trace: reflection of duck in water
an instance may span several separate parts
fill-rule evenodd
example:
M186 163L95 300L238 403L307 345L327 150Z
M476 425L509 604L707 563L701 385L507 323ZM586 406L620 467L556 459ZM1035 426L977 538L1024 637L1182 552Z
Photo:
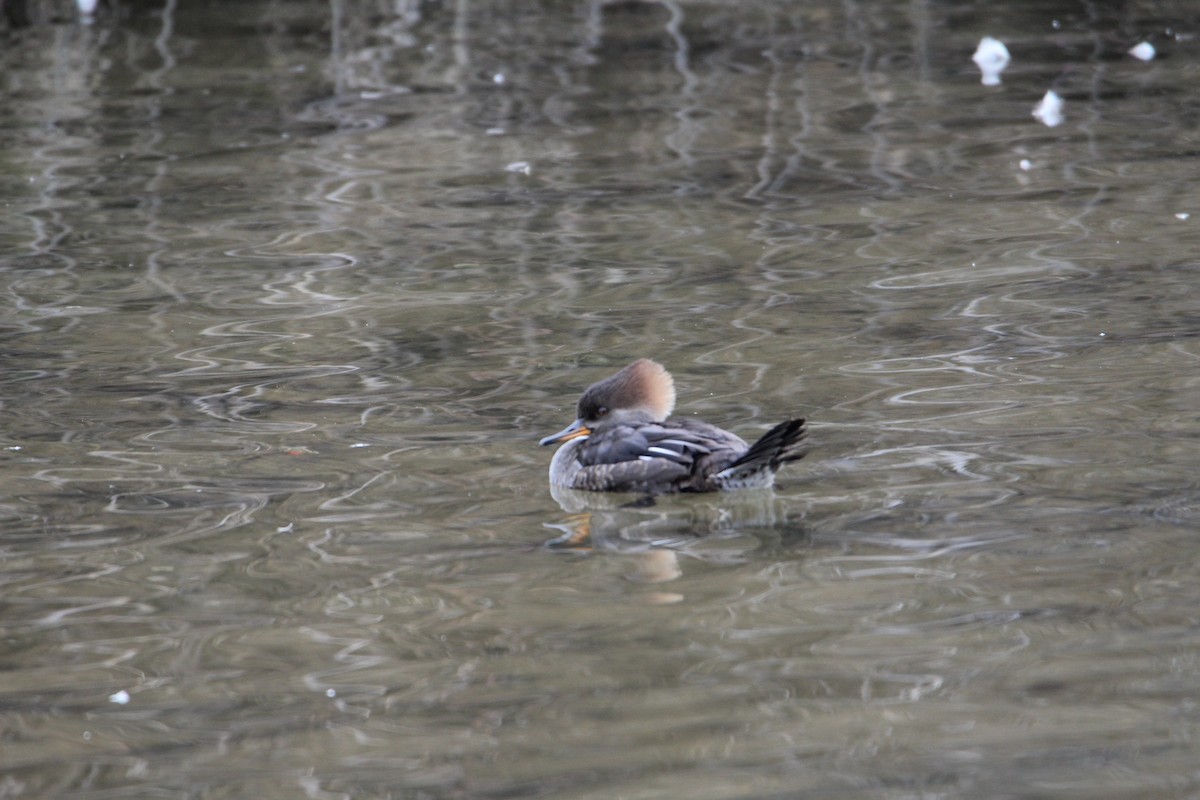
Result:
M660 364L641 358L610 377L589 387L578 400L577 419L561 432L541 440L543 446L562 442L550 465L551 486L590 491L633 492L652 494L680 492L704 492L773 486L776 471L784 464L804 457L800 445L806 434L805 419L794 419L778 424L749 446L742 438L713 425L688 418L668 419L676 401L672 377Z

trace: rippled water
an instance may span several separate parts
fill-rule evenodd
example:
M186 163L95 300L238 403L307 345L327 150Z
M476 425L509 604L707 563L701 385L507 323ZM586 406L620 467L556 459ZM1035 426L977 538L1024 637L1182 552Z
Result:
M91 24L37 5L28 26L0 31L0 282L4 294L0 508L0 797L1088 797L1193 797L1200 789L1198 490L1200 467L1200 191L1195 176L1200 30L1190 3L580 3L335 2L106 4ZM643 354L675 373L680 409L751 437L792 413L811 419L811 452L770 492L628 504L551 495L540 437L569 422L580 389ZM983 34L1004 39L1014 58L998 87L983 87L970 57ZM1064 124L1048 129L1030 114L1048 88L1066 98ZM1159 48L1147 63L1125 53L1143 39Z

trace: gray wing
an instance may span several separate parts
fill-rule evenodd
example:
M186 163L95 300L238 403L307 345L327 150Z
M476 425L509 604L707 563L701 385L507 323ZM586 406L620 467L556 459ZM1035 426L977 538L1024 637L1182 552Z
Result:
M574 488L589 490L669 492L707 490L707 477L734 462L747 448L745 442L732 434L706 424L684 420L668 420L665 424L618 428L613 434L585 444L579 456L582 467L574 479Z

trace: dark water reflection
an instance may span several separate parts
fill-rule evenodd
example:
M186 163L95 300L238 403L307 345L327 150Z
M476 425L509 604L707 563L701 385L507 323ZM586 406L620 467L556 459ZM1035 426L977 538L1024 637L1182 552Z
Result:
M824 796L1187 797L1196 794L1197 524L1200 199L1194 173L1197 27L1191 4L665 3L341 3L106 4L91 25L41 9L4 35L0 128L2 347L0 797L745 797ZM589 505L550 495L539 437L560 427L581 387L640 354L659 358L677 375L680 408L750 436L790 413L811 418L812 452L765 495ZM1014 55L1001 87L983 88L970 57L981 35L1003 38ZM1029 111L1048 88L1066 98L1066 123L1047 129ZM1160 52L1145 64L1125 52L1144 39ZM586 525L591 539L545 545Z

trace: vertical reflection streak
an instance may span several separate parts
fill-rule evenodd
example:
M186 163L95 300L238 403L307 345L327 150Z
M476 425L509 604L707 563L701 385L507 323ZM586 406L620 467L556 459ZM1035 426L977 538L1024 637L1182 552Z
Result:
M345 94L346 84L343 45L343 25L344 15L343 0L330 0L331 26L330 38L331 46L331 64L334 75L334 97L340 100Z
M696 100L698 80L690 65L690 44L683 31L684 13L682 7L673 0L663 0L662 4L670 14L665 30L676 46L673 58L674 68L683 80L682 96L686 102L673 114L678 122L676 130L668 134L664 140L665 144L680 157L684 164L691 166L695 161L693 146L699 135L699 127L694 119L697 108Z
M781 102L780 89L783 78L783 66L777 50L777 16L770 14L768 37L770 43L763 55L769 67L770 71L765 90L764 117L762 140L763 150L758 160L756 171L759 180L745 194L746 199L758 199L772 182L774 165L778 160L779 119Z
M145 281L168 294L178 303L185 302L184 294L162 275L160 258L171 249L169 236L162 234L160 221L163 190L168 178L173 157L162 151L161 146L166 137L160 125L163 99L174 92L168 85L168 75L175 69L177 62L172 46L177 0L167 0L162 11L162 25L152 45L162 61L160 67L148 73L146 82L156 91L151 95L146 116L148 122L145 147L141 148L144 154L152 156L155 167L140 206L148 218L145 228L147 238L161 245L146 256Z

